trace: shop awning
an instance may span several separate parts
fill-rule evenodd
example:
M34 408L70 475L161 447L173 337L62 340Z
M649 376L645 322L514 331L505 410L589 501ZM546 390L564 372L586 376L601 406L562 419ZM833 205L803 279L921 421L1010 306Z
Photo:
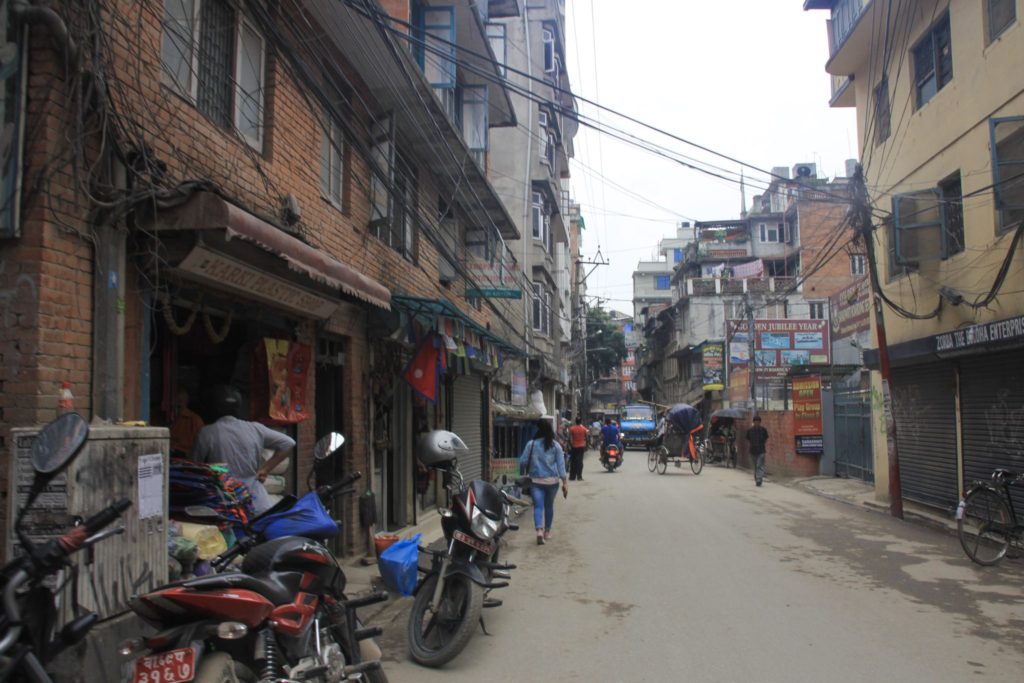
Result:
M442 316L458 320L481 337L500 349L508 355L526 356L525 352L481 326L459 310L454 304L443 299L430 299L396 294L391 297L391 303L396 309L401 310L414 317L418 318L427 325L432 325L436 316Z
M223 242L229 243L236 238L253 244L285 263L288 270L303 276L312 282L389 311L391 296L389 290L380 283L319 249L309 245L281 229L210 192L197 192L183 206L159 212L151 227L155 232L172 231L219 231L223 233ZM189 265L197 267L195 252L216 245L206 240L197 244L190 255L182 259L183 269L187 270ZM252 273L239 273L239 277L255 278ZM230 288L230 282L221 282Z

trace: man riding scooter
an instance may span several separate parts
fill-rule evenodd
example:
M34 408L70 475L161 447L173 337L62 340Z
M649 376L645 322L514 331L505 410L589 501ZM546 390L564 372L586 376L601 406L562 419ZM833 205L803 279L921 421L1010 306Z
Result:
M623 451L620 440L620 433L618 428L609 417L605 419L605 426L601 429L602 437L601 460L602 464L606 465L608 458L608 451L610 445L615 447L618 460L616 467L622 462Z

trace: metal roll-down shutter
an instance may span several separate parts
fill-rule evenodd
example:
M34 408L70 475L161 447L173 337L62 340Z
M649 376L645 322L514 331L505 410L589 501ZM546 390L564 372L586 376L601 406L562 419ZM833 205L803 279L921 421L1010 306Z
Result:
M903 498L947 509L954 507L959 501L955 403L955 384L952 363L941 362L894 369L892 392L894 416L896 420L900 471Z

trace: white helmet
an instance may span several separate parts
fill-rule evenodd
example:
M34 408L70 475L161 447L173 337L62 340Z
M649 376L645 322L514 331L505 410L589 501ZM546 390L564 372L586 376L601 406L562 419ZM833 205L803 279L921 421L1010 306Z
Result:
M469 448L461 438L452 432L444 430L434 430L423 435L420 440L419 459L426 466L441 464L452 461L461 453L468 452Z

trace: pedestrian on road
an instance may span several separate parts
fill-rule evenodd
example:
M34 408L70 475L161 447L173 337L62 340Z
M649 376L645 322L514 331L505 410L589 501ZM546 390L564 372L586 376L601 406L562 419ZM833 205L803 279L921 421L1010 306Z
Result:
M769 437L767 430L761 426L761 416L755 415L753 419L753 426L746 431L746 438L750 444L750 450L754 463L754 473L756 486L761 486L764 478L766 453L766 443Z
M554 503L561 480L562 495L567 496L568 492L564 454L555 437L551 422L540 419L535 437L526 445L519 459L520 467L532 480L530 493L534 504L534 514L537 544L542 546L551 536L551 530L554 513Z
M588 429L582 425L582 419L577 417L573 426L569 428L570 438L570 457L569 480L583 480L582 476L583 460L587 445Z
M263 484L269 474L290 452L295 446L295 441L290 437L273 430L260 423L238 419L242 397L236 388L225 385L216 385L214 389L214 405L217 421L204 427L199 431L191 458L199 462L212 463L225 463L230 474L244 483L252 496L255 512L260 513L271 507L272 503ZM276 453L264 463L261 452L267 448L273 449Z

